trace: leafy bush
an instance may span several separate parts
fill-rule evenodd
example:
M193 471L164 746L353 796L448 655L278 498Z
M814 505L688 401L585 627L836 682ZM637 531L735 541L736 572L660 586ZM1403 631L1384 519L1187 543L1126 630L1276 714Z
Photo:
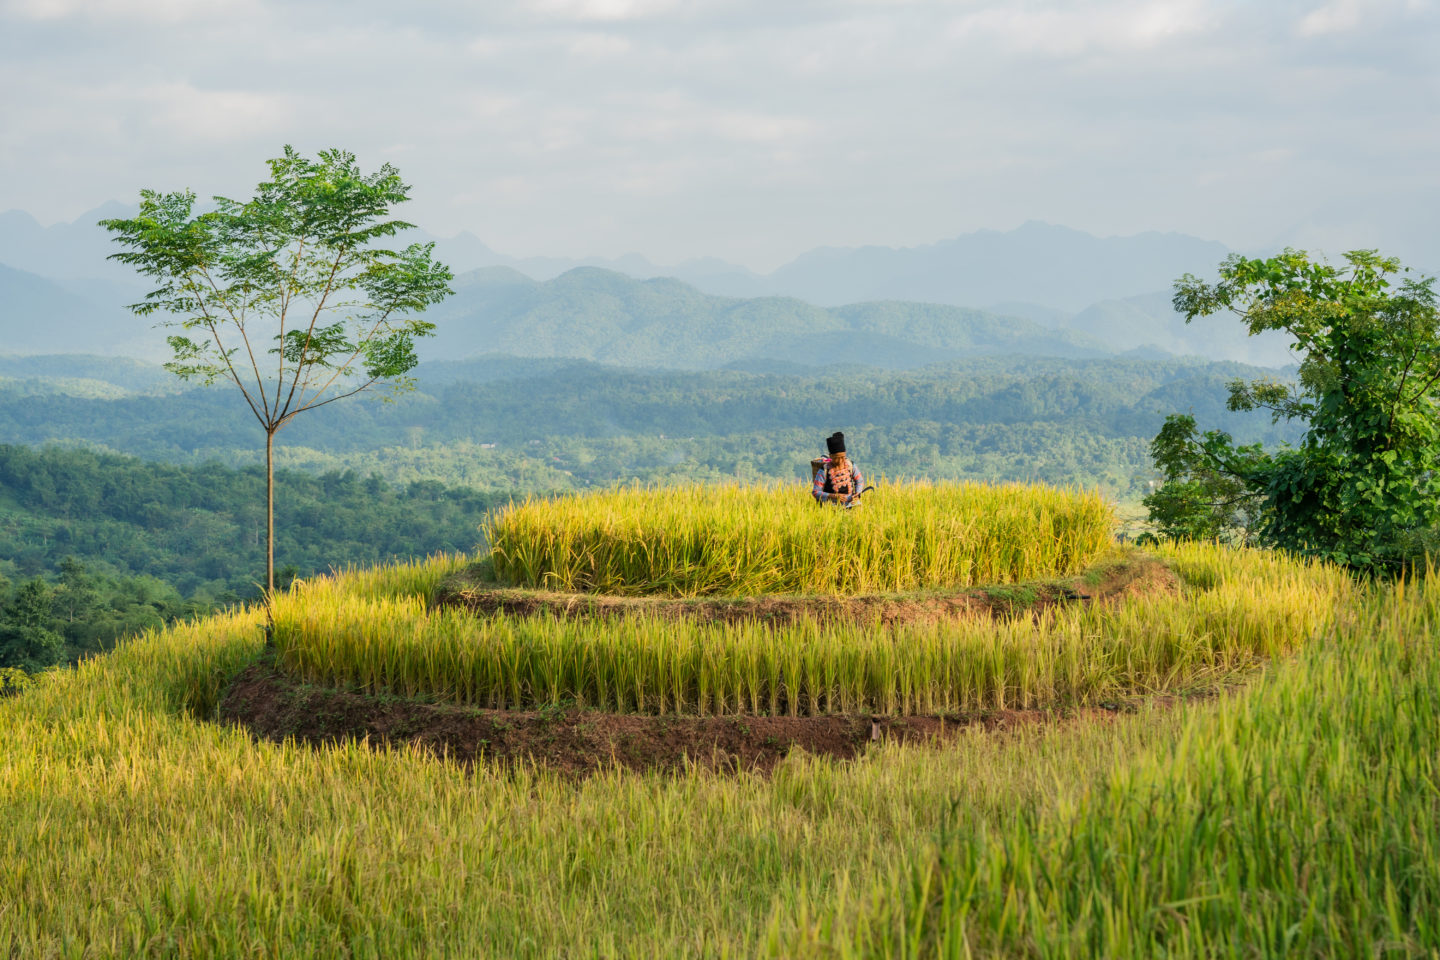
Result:
M1266 452L1257 445L1235 448L1228 434L1218 431L1198 434L1193 417L1171 416L1153 446L1168 487L1146 499L1153 520L1170 536L1217 536L1238 528L1247 535L1257 527L1265 542L1369 570L1404 563L1404 540L1440 522L1440 432L1434 413L1440 398L1440 316L1431 278L1396 280L1401 264L1374 251L1349 251L1343 269L1309 259L1304 252L1289 250L1265 261L1233 256L1221 266L1219 283L1209 284L1188 275L1176 283L1175 307L1189 318L1231 309L1243 315L1252 334L1275 330L1290 334L1302 359L1295 384L1266 379L1232 382L1228 407L1233 411L1269 410L1274 418L1305 424L1300 445Z

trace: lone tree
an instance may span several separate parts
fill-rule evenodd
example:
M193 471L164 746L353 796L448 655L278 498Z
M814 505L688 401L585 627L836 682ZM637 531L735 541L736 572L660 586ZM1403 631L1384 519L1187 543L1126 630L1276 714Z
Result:
M1403 563L1413 544L1431 535L1440 519L1440 318L1432 278L1407 278L1399 261L1365 249L1344 254L1344 267L1311 260L1303 251L1288 250L1272 259L1228 258L1221 266L1219 283L1205 283L1189 274L1177 281L1174 306L1189 319L1229 309L1241 315L1252 334L1275 329L1289 334L1302 360L1294 383L1267 379L1231 382L1228 406L1232 411L1270 409L1274 420L1295 420L1306 427L1300 445L1266 452L1257 445L1236 448L1227 434L1213 430L1199 435L1193 418L1171 415L1151 448L1167 484L1145 501L1162 532L1179 535L1198 530L1211 537L1224 527L1257 532L1262 541L1365 569Z
M270 176L247 202L215 197L213 211L195 214L195 193L143 191L137 216L99 221L125 250L110 256L153 279L157 287L131 309L140 316L161 313L174 317L159 324L176 331L167 338L174 357L165 367L181 378L211 384L221 380L235 385L265 433L267 539L266 600L274 590L274 437L279 430L302 413L384 383L398 393L414 386L407 374L416 366L415 338L432 334L435 326L418 315L450 294L450 269L432 259L433 244L413 244L398 252L385 248L382 241L414 225L389 218L391 207L408 200L409 187L389 163L370 175L362 174L352 153L331 149L309 160L287 145L282 156L268 161Z

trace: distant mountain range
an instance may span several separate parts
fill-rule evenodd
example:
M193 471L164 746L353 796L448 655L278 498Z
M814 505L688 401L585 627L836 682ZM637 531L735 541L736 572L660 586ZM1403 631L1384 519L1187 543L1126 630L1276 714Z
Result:
M442 332L424 354L454 358L495 351L533 357L568 356L624 364L687 368L808 366L849 363L901 368L977 355L1004 353L1073 357L1142 350L1186 354L1265 365L1285 364L1290 357L1280 337L1249 338L1234 319L1210 318L1187 327L1169 306L1168 286L1182 273L1209 274L1227 253L1225 246L1176 233L1103 239L1063 227L1032 222L1010 232L980 231L918 248L815 249L765 277L713 258L662 268L635 253L617 260L505 257L469 233L437 241L437 254L458 272L457 295L435 312ZM166 352L162 335L123 309L147 290L139 278L105 259L114 249L96 220L130 212L114 202L66 224L43 227L20 210L0 213L0 352L33 353L79 350L159 359Z
M902 300L954 305L1024 315L1037 310L1073 314L1100 300L1123 298L1167 288L1183 273L1211 274L1229 252L1225 245L1175 233L1147 233L1128 237L1102 238L1064 227L1033 221L1009 232L983 230L928 245L909 247L816 248L765 276L718 259L691 260L669 267L656 265L637 253L613 259L513 258L496 253L471 234L435 240L439 257L457 268L507 266L535 279L550 279L578 266L596 266L644 279L664 276L682 280L705 292L736 297L791 296L823 307L878 300Z
M438 335L424 346L424 356L456 358L494 352L529 357L572 357L634 367L775 369L777 364L809 367L841 364L904 368L980 355L1011 354L1095 358L1112 352L1102 341L1076 331L1047 329L1030 321L944 305L892 302L864 303L825 309L789 297L734 298L709 295L670 277L639 280L611 271L581 266L548 281L536 281L508 268L481 269L457 278L457 294L432 311Z
M131 268L106 260L108 256L118 251L109 234L98 226L99 219L133 216L137 207L112 201L78 217L75 221L44 227L25 211L11 210L0 213L0 264L50 278L69 280L96 279L138 284Z
M152 322L135 317L123 305L143 297L144 288L127 289L110 281L70 281L47 278L0 264L0 352L21 353L53 353L67 350L155 358L166 347L163 338L149 330Z

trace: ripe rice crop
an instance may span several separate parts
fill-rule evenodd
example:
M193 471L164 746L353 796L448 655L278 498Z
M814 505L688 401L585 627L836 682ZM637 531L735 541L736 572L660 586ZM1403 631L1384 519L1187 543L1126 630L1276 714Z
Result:
M1040 617L998 622L982 617L933 625L898 626L812 621L782 626L670 621L641 616L612 619L482 616L456 608L430 609L423 595L353 595L345 578L314 581L278 602L275 638L282 666L307 682L352 684L367 690L440 697L473 705L508 708L565 703L621 712L726 714L929 713L1095 702L1118 694L1176 688L1195 679L1286 652L1321 628L1348 587L1340 571L1266 552L1225 551L1194 544L1167 550L1172 562L1197 585L1181 593L1134 597L1122 603L1060 608Z
M1249 693L1193 717L1174 741L1142 751L1069 802L1047 808L1018 804L978 831L964 815L938 832L936 845L906 871L806 923L772 931L771 955L915 958L989 956L1143 958L1156 957L1436 957L1440 951L1440 581L1433 570L1417 582L1392 584L1361 593L1336 624L1336 635L1281 666Z
M1114 519L1110 504L1098 493L1030 485L920 482L882 485L853 510L815 505L806 490L791 486L700 486L632 487L577 496L512 504L492 517L485 526L496 577L515 584L556 590L684 596L795 593L841 594L899 592L1072 575L1094 560L1109 545Z
M238 611L149 632L78 666L42 675L32 689L0 701L0 957L187 957L404 958L439 957L1022 957L1433 956L1440 950L1440 574L1416 583L1346 591L1333 627L1238 694L1116 716L1113 722L1020 726L997 735L973 726L941 747L886 743L839 764L793 753L768 776L607 771L575 782L538 767L468 769L416 749L373 750L353 741L320 747L263 741L211 717L216 691L263 648L259 611ZM1293 604L1295 582L1329 574L1266 555L1197 546L1170 553L1179 570L1219 592L1238 578ZM445 568L424 564L309 583L312 600L360 583L372 600L427 589ZM1323 608L1335 592L1318 580L1309 606ZM1317 614L1279 613L1306 630Z

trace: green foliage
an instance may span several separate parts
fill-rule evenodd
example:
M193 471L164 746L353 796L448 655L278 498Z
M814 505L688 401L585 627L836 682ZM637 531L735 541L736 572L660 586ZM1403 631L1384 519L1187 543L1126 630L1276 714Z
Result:
M314 161L285 146L283 156L269 161L271 179L260 184L247 203L215 196L213 211L195 214L195 193L143 190L137 216L100 222L127 249L110 257L155 280L157 287L132 308L140 315L163 313L178 317L163 324L182 331L168 338L176 356L167 368L180 377L208 383L226 379L239 387L262 424L278 426L317 403L337 375L351 376L363 369L364 384L403 376L415 363L404 347L434 329L417 315L449 294L450 271L430 258L432 245L412 245L399 253L376 244L414 225L387 217L391 206L407 201L409 188L390 164L366 176L350 152L323 150ZM273 375L262 375L255 351L266 349L255 337L257 327L276 342L267 352L280 360ZM326 325L320 318L338 314L342 318Z
M303 419L287 429L275 463L319 472L351 469L402 481L434 479L497 492L573 490L634 480L791 478L824 436L843 424L866 474L1095 485L1116 496L1137 500L1154 474L1145 451L1162 419L1157 411L1183 405L1248 442L1293 440L1299 433L1259 412L1235 413L1225 410L1226 382L1260 372L1253 368L1188 360L1059 361L1028 358L981 358L909 372L852 369L836 372L773 374L625 370L576 361L540 361L495 357L461 363L425 364L415 370L418 390L385 405L372 396L355 398L342 416ZM0 383L0 442L80 442L156 459L198 464L214 458L235 466L260 462L249 414L225 397L197 389L172 398L130 395L109 401L80 399L57 392L27 403ZM99 375L101 371L77 364L76 374Z
M17 667L0 667L0 697L8 696L22 692L34 686L34 680L26 671Z
M449 295L450 270L432 259L433 244L414 244L396 253L379 243L414 225L389 218L390 208L407 200L409 188L390 164L364 175L351 152L327 149L310 161L287 145L282 156L269 161L271 179L260 183L249 202L215 196L213 211L195 214L195 193L143 191L136 217L100 221L126 250L111 256L155 281L156 288L132 308L138 315L167 314L176 318L162 324L178 331L166 338L174 354L166 369L186 380L233 383L265 432L267 473L270 469L272 436L299 414L388 381L397 392L414 385L405 375L419 362L412 341L435 330L419 313ZM267 585L274 590L273 537L267 525ZM267 513L274 510L267 486Z
M1265 500L1251 489L1247 479L1256 476L1269 461L1258 443L1236 449L1229 435L1218 430L1199 435L1192 415L1170 415L1151 445L1151 457L1165 478L1163 484L1142 499L1149 512L1149 519L1163 538L1191 540L1215 540L1228 543L1253 544L1264 519Z
M54 595L48 584L38 578L26 581L18 586L0 609L0 666L14 667L33 672L57 663L63 656L64 638L51 628L51 611Z
M11 595L9 579L30 579L52 591L49 609L26 620L24 651L49 633L63 638L63 660L110 648L116 639L256 596L255 569L264 559L263 476L257 467L239 471L218 466L178 467L86 451L0 447L0 633L18 637L20 629L2 613ZM279 545L294 572L278 571L277 585L340 566L474 548L481 519L500 498L430 482L393 484L377 476L363 478L353 473L311 474L280 471ZM23 652L0 656L0 664L36 658ZM2 649L22 650L15 638ZM32 598L31 611L43 607Z
M1274 419L1301 422L1306 429L1299 445L1267 453L1256 447L1237 447L1219 430L1197 435L1193 419L1172 417L1155 441L1156 461L1177 489L1149 501L1153 518L1170 534L1253 528L1257 506L1263 503L1261 533L1268 542L1365 569L1403 561L1399 544L1440 521L1440 491L1433 480L1440 465L1440 425L1436 419L1440 368L1440 324L1432 278L1395 280L1402 270L1399 261L1370 251L1350 251L1343 268L1311 260L1302 252L1289 251L1264 261L1232 257L1221 266L1219 283L1209 285L1188 274L1176 284L1175 306L1189 318L1228 309L1242 314L1251 333L1282 331L1291 337L1303 358L1293 384L1264 379L1231 384L1228 406L1235 411L1268 410Z

